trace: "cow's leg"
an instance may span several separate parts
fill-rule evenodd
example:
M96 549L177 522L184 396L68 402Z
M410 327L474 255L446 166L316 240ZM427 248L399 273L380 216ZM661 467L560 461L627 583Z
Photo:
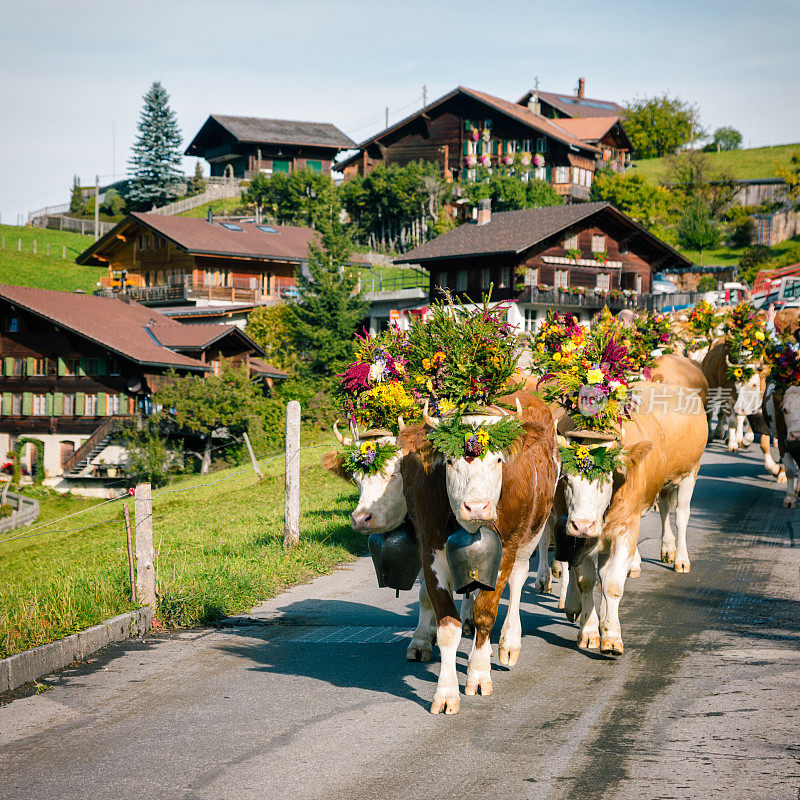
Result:
M745 447L749 447L755 440L755 434L747 419L746 415L741 415L738 419L742 419L742 434L739 439L740 443ZM747 429L744 428L745 423L747 423Z
M529 560L534 548L532 543L519 548L509 579L509 602L507 614L501 630L499 643L498 658L501 664L507 666L512 666L516 664L521 651L521 638L522 632L520 616L520 607L521 595L529 570ZM544 533L539 538L538 553L542 559L542 551L541 542L545 541L544 558L547 559L549 528L545 525Z
M580 628L577 643L579 648L594 649L600 646L599 622L594 599L594 587L596 580L596 567L592 558L586 557L578 565L570 569L570 577L574 576L574 582L580 594L581 604Z
M637 546L634 552L633 558L630 566L628 576L631 577L639 577L641 574L641 557Z
M786 492L783 502L783 506L787 508L795 508L797 501L797 483L798 471L796 463L788 452L783 455L783 461L787 483L786 484Z
M764 457L764 465L766 470L771 474L776 477L778 483L785 482L785 474L782 470L781 466L772 457L770 444L771 440L769 434L762 434L760 437L760 447Z
M676 545L676 540L671 526L670 517L670 512L675 509L676 499L676 491L674 486L670 486L662 489L658 497L658 504L662 525L661 552L661 560L665 563L674 563L675 559Z
M439 647L441 664L437 687L430 710L432 714L455 714L459 712L460 702L456 658L462 630L461 623L452 596L452 578L444 550L434 550L430 564L424 564L425 581L437 622L437 643Z
M551 570L553 578L560 579L562 576L562 572L566 562L558 561L554 559L551 566Z
M551 516L544 527L542 534L539 539L538 550L538 561L536 579L536 589L537 593L545 593L550 594L552 591L552 573L550 568L549 553L549 548L552 534L553 522ZM511 579L513 584L513 575Z
M553 562L559 565L560 579L558 606L559 609L564 610L566 606L566 600L569 583L569 566L567 562L560 562Z
M676 505L675 514L677 533L677 539L674 557L674 567L676 573L688 573L691 567L688 552L686 535L690 513L690 506L696 482L697 469L678 483L676 494Z
M575 566L570 563L568 574L564 577L567 581L567 585L564 610L567 617L570 622L574 622L580 616L582 609L582 601L581 592L577 582L577 571Z
M728 444L727 448L730 453L738 450L740 440L737 434L738 433L736 419L736 415L730 414L727 419L728 431Z
M406 653L406 658L410 661L430 662L432 655L432 648L436 633L436 619L433 607L426 588L425 580L423 575L419 591L419 611L418 624Z
M639 518L631 526L636 529L628 531L612 540L610 553L601 558L599 570L602 597L600 613L601 622L600 627L601 634L600 643L601 652L613 655L621 655L624 651L618 612L620 601L623 595L625 581L638 537Z
M493 686L491 675L491 651L490 634L496 620L500 597L510 576L518 562L517 557L518 551L514 548L504 548L496 585L493 591L482 590L477 596L474 607L475 635L468 662L465 694L472 695L479 693L485 696L492 694ZM538 541L534 541L532 545L527 545L525 552L519 554L526 565ZM512 616L511 601L509 607L509 616Z
M460 608L460 617L462 624L462 636L471 636L474 631L474 621L473 612L475 593L472 592L462 597Z

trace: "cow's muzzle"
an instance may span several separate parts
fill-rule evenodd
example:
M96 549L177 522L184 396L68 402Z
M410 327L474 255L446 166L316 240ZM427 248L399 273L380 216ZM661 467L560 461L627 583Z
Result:
M356 511L351 514L351 526L355 531L368 533L372 531L376 525L376 521L374 515L369 512L363 511Z
M591 520L584 520L570 519L567 523L566 530L567 534L574 537L589 538L598 536L600 531L596 522Z
M462 501L459 510L459 519L465 521L477 521L488 522L496 519L496 510L491 502L486 499L470 499Z

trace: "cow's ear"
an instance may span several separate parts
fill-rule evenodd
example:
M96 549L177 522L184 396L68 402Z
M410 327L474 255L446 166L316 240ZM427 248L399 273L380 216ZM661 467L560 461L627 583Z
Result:
M626 474L637 467L653 449L653 442L649 440L644 440L639 442L623 454L623 461L624 465L623 470Z
M328 471L344 480L348 481L352 479L352 475L344 468L342 455L335 451L329 451L322 456L322 466Z

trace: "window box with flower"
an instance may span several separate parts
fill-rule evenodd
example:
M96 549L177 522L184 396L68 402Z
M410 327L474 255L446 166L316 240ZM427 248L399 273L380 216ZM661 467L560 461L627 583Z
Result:
M569 248L566 254L568 258L572 260L577 262L582 256L582 252L580 248Z

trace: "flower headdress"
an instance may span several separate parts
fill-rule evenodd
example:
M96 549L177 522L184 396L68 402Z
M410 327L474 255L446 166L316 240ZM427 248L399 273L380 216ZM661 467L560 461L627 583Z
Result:
M366 475L376 475L385 472L388 463L399 451L399 447L391 442L378 439L367 439L346 447L342 455L342 465L349 473L360 473Z
M517 437L521 430L521 424L515 416L503 416L494 424L465 422L461 415L456 415L443 420L429 432L428 437L437 451L449 458L483 459L488 452L499 452L505 450Z
M609 442L591 447L580 441L569 440L561 435L558 439L562 473L583 476L590 481L598 481L604 483L610 480L614 470L619 468L623 465L621 445Z
M772 348L769 354L772 364L768 378L768 382L774 383L776 391L783 392L791 385L800 385L800 356L786 340Z
M534 372L540 375L547 375L569 367L578 356L585 339L585 331L573 315L568 313L563 315L550 310L530 342L531 364Z
M768 342L764 320L758 314L755 308L749 303L743 303L728 312L725 319L725 337L729 346L729 352L727 364L727 377L734 382L746 382L755 374L758 364L764 357Z

